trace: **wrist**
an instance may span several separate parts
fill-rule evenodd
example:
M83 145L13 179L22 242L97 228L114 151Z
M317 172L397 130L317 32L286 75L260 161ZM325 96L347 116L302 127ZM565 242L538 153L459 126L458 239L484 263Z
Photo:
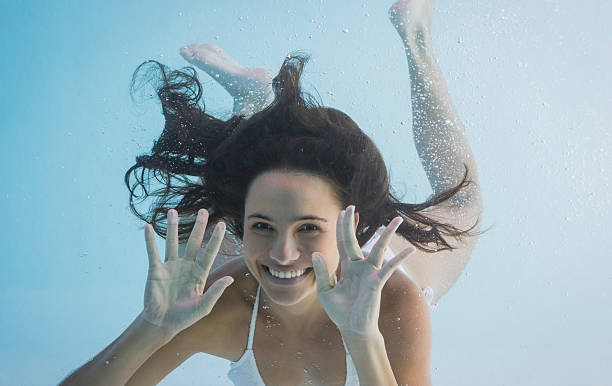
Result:
M146 336L153 342L158 342L163 345L164 345L174 338L177 334L165 328L152 323L147 320L142 311L137 317L134 322L134 326L137 331Z
M370 345L375 344L379 342L384 340L382 335L378 329L366 332L349 331L347 330L341 331L342 338L347 346L351 345L356 346L361 346L361 347Z

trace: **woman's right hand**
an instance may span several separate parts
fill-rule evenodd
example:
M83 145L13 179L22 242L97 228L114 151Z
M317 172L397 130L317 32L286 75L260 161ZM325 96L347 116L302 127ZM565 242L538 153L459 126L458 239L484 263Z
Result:
M201 209L198 213L196 222L188 240L184 257L178 257L178 212L172 209L167 212L168 228L164 263L161 262L156 246L154 229L149 223L145 227L145 235L149 264L144 299L144 309L141 315L146 321L163 329L173 335L177 334L210 313L212 309L227 287L233 283L233 278L229 276L222 277L216 281L204 292L205 285L213 262L220 248L225 232L225 223L218 222L200 260L196 260L204 235L208 221L208 211Z

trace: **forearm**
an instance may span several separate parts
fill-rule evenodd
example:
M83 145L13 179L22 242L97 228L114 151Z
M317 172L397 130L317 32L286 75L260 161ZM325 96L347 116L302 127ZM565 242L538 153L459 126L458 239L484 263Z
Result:
M171 340L172 336L168 335L155 326L145 321L139 315L123 333L123 334L89 362L82 366L61 382L60 385L124 385L147 359Z
M356 369L358 376L360 385L370 385L374 386L379 385L384 386L397 385L395 377L386 352L383 336L379 333L370 337L355 337L348 334L342 334Z
M433 55L431 41L427 32L411 34L404 42L409 68L411 87L411 96L413 116L413 133L416 148L435 195L456 185L463 179L465 171L464 164L468 166L468 180L477 181L477 175L476 164L471 150L464 134L464 128L455 111L446 83ZM452 199L454 203L461 204L476 199L479 193L476 183Z

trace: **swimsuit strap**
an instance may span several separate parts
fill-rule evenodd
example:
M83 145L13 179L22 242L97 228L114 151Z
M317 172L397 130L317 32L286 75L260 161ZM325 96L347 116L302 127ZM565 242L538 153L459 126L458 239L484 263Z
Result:
M261 286L259 284L256 297L253 309L249 330L249 335L248 339L247 350L251 350L252 348L254 334L257 317L259 299Z

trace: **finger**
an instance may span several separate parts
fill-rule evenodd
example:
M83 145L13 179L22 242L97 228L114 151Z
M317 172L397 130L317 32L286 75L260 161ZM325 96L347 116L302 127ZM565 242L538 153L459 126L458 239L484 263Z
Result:
M349 259L344 246L343 222L345 215L345 211L341 210L338 216L336 229L337 245L340 257L341 268L341 272L344 272L348 267Z
M218 222L215 227L211 236L204 250L204 252L200 258L197 262L202 267L204 271L202 277L205 281L208 276L211 267L217 255L223 240L225 234L226 226L224 222Z
M343 224L343 235L344 247L347 254L351 260L361 260L364 258L355 235L355 221L354 217L355 207L354 205L350 205L347 209L344 217Z
M167 213L167 233L166 242L165 257L165 261L178 260L178 213L175 209L170 209Z
M333 288L330 282L330 277L327 265L321 254L315 251L312 255L313 269L314 269L317 288L317 293L323 293Z
M382 286L388 280L396 269L401 265L403 261L407 259L409 255L410 255L416 251L416 249L414 246L410 246L402 251L393 258L384 264L380 270L379 275Z
M376 267L381 267L384 259L384 252L388 245L392 237L396 231L403 221L402 217L398 216L393 219L387 226L380 237L375 244L372 249L367 260Z
M201 247L209 217L209 212L205 209L200 209L198 212L195 224L189 237L186 247L185 254L184 258L192 261L196 260L198 253Z
M198 311L200 318L205 316L209 314L214 306L227 288L235 281L231 276L224 276L213 283L204 293L198 305Z
M155 239L155 234L153 228L151 224L147 224L145 227L145 238L149 264L149 269L161 263L160 260Z

